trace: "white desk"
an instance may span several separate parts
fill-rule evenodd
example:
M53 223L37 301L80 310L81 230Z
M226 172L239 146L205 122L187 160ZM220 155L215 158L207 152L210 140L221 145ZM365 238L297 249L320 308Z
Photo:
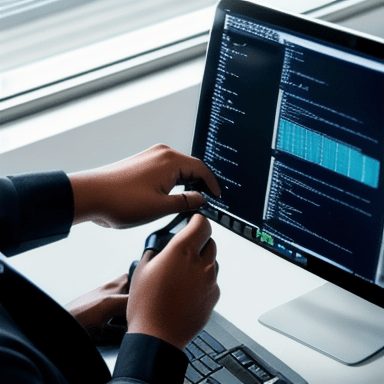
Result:
M298 296L322 284L322 280L288 263L213 223L213 237L217 244L220 269L218 280L221 290L221 297L216 310L299 373L311 384L338 383L359 384L364 383L377 384L384 383L384 354L358 367L348 367L265 327L258 322L258 317L267 310ZM68 239L30 252L13 259L11 263L26 274L61 303L64 304L84 292L127 271L131 261L140 257L146 236L170 220L166 219L134 229L122 231L104 229L92 224L84 224L74 227Z

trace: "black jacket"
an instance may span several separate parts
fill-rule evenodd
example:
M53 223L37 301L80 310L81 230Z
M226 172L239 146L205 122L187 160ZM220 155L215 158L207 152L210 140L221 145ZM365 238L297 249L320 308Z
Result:
M104 383L182 383L188 362L186 356L177 348L161 340L150 336L138 334L126 334L123 339L112 378L104 362L87 333L69 313L25 278L8 266L2 257L0 261L0 383L5 384L23 383L28 384L85 383L89 384ZM12 256L36 247L64 238L68 235L73 219L73 196L69 180L63 171L40 174L22 175L14 177L0 178L0 251L7 256Z

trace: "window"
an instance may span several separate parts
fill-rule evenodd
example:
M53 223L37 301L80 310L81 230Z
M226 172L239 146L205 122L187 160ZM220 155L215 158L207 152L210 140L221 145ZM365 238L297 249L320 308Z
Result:
M76 88L76 97L128 79L128 73L135 66L135 77L139 73L138 69L141 65L143 73L190 57L204 54L216 0L35 0L0 0L0 123L13 119L12 110L17 107L17 117L24 112L20 105L34 105L28 111L37 110L42 104L36 105L36 100L42 100L49 95L49 102L54 102L53 94L61 93L60 102L73 98L75 94L68 94L64 97L62 92ZM367 3L378 3L380 0L291 0L265 0L264 3L296 12L308 12L313 9L322 10L325 5ZM148 66L148 60L153 62L153 66Z
M133 35L133 39L122 39L127 33L152 25L158 24L168 19L214 5L216 0L183 1L177 0L86 0L81 1L61 0L40 1L34 0L14 1L2 0L0 4L0 37L2 77L1 100L39 87L125 59L154 48L153 42L158 46L167 45L171 42L162 30L163 42L153 33L146 36L148 44L144 41L141 48L140 36ZM178 31L173 31L173 35L177 38ZM183 39L184 35L180 34L179 38Z

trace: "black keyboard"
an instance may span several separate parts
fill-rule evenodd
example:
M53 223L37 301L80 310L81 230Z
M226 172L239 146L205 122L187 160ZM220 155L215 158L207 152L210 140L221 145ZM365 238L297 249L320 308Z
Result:
M228 350L219 342L206 331L203 331L193 339L184 350L190 362L186 373L185 384L198 384L196 383L208 384L292 384L292 382L270 366L266 368L254 352L247 347L243 345Z

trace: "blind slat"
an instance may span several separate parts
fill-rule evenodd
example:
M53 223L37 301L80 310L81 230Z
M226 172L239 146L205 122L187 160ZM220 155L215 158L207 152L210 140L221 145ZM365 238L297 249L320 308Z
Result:
M215 5L218 0L63 0L26 0L16 1L0 0L0 76L0 100L28 91L30 86L39 87L62 80L66 75L73 76L76 72L76 60L70 62L62 61L71 71L47 65L48 60L88 47L101 42L112 40L116 37L151 26L172 18ZM304 2L300 0L265 0L264 3L288 9L292 11L301 12L336 0L308 0ZM11 13L19 10L25 18L25 23L20 23L22 16L12 19ZM96 59L95 63L89 62L86 72L97 68ZM85 67L83 57L80 67L82 72ZM15 78L23 79L17 84L13 83ZM18 24L6 21L19 19ZM44 70L38 70L40 61ZM121 51L130 51L125 47L121 47ZM194 23L204 22L194 19ZM180 32L176 30L172 33L176 35ZM203 26L207 31L210 26ZM33 67L33 82L31 79ZM160 36L153 36L158 40ZM58 63L57 59L51 62Z

